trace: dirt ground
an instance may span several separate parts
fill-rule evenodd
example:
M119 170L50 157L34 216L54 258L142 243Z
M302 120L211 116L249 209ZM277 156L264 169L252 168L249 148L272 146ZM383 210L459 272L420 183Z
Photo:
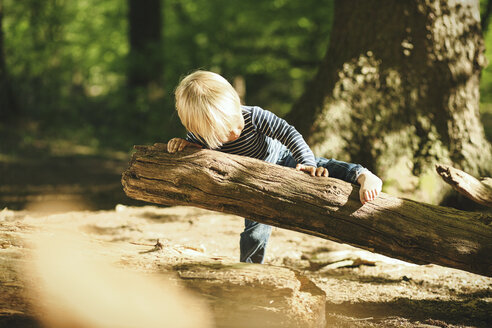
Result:
M37 227L53 225L71 227L92 239L110 246L108 250L121 257L130 256L135 260L144 249L155 243L157 239L166 244L184 246L208 255L239 259L239 235L243 226L243 218L189 207L156 207L130 200L123 193L119 182L121 173L127 166L125 158L102 158L95 156L62 156L54 158L11 158L5 156L0 159L0 246L3 291L14 303L17 297L15 286L9 289L12 277L7 272L6 254L24 246L16 238ZM265 263L289 267L302 272L327 294L326 313L328 327L492 327L492 278L430 264L418 266L319 238L274 227ZM0 326L7 324L0 319ZM0 318L5 311L0 310Z

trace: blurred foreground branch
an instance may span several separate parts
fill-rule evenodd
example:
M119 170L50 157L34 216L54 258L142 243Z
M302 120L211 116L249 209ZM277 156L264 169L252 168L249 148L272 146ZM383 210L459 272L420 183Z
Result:
M319 237L349 244L396 258L420 264L433 263L492 277L492 214L461 211L390 196L384 193L375 201L361 205L358 194L358 187L337 179L312 177L302 172L250 158L227 154L215 151L187 149L180 153L168 154L164 143L151 146L137 146L129 167L123 174L122 181L126 194L132 198L165 205L187 205L239 215L263 223L310 234Z

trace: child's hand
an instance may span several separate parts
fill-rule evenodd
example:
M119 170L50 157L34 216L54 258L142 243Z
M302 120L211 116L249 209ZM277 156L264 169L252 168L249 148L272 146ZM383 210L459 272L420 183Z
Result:
M301 164L297 164L296 169L298 171L303 171L308 173L312 176L324 177L328 177L329 175L329 173L327 169L323 167L318 167L318 168L311 166Z
M167 144L167 149L169 153L174 153L177 151L181 151L186 147L190 146L193 147L202 148L200 145L193 143L181 138L172 138Z

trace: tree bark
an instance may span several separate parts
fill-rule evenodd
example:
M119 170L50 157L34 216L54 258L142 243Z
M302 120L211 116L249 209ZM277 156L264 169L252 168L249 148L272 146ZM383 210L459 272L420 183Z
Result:
M492 179L488 178L484 178L480 181L467 173L447 165L437 164L435 169L445 182L449 184L460 193L472 200L480 204L490 207L492 207Z
M129 168L123 173L122 182L126 194L130 197L149 202L168 205L189 205L243 216L259 222L297 231L348 244L403 260L420 264L431 263L456 268L492 277L492 214L467 212L394 197L382 193L377 200L361 205L358 193L358 187L337 179L312 177L302 172L253 159L209 150L188 150L175 154L168 154L164 145L158 144L154 146L137 146Z
M398 191L408 189L412 197L419 197L414 188L423 188L422 176L435 177L433 164L440 162L447 162L474 175L490 175L492 164L491 146L486 140L479 116L479 78L481 70L486 64L484 41L481 33L478 0L461 0L445 1L418 0L412 1L383 0L355 1L337 0L335 4L335 18L329 48L316 76L286 118L300 130L316 154L363 164L386 180L400 187ZM429 191L425 200L439 203L440 199L430 199L433 193ZM441 182L437 178L431 185Z

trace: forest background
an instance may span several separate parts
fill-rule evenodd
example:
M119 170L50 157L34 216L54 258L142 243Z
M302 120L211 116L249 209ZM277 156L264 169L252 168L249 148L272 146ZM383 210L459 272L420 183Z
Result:
M185 135L175 111L173 92L181 77L196 69L212 70L225 76L239 91L245 104L260 106L284 117L300 97L319 67L328 46L333 23L334 0L302 1L175 0L129 1L61 0L0 0L0 117L0 156L7 159L27 154L41 157L58 153L74 152L92 155L111 156L116 150L128 154L134 144L165 142L170 138ZM482 72L480 86L480 113L487 139L492 141L492 68L490 64ZM488 32L490 6L486 0L481 0L482 27L486 44L486 57L492 62L492 36Z
M135 2L144 18L135 24L143 27L134 38L146 42L146 33L155 33L155 23L161 26L150 39L154 39L143 59L130 51L129 1L114 0L108 1L81 0L77 1L52 0L44 1L33 0L23 1L3 0L3 40L5 62L16 105L12 118L22 118L22 128L14 132L22 145L34 142L54 142L63 140L98 149L129 150L133 144L165 140L184 133L174 109L173 91L181 77L196 69L214 70L233 82L245 84L245 103L258 105L283 116L302 92L305 83L313 74L327 48L330 33L333 11L332 1L203 1L176 0ZM2 132L10 126L7 120L2 119ZM152 18L154 9L159 10L158 18ZM145 2L154 4L154 8L145 7Z

